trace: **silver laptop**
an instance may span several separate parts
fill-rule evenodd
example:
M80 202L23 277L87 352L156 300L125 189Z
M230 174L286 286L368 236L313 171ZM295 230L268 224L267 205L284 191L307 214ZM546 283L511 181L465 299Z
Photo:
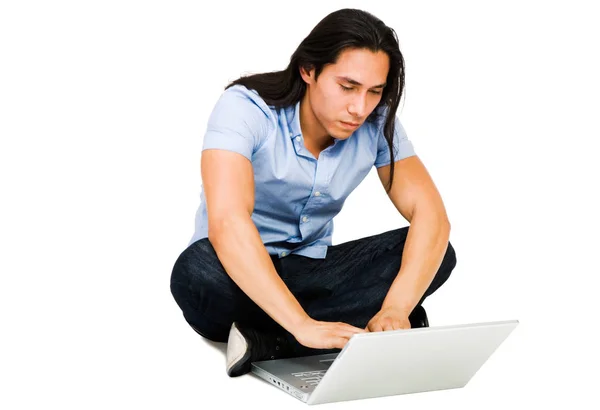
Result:
M517 320L492 322L365 333L354 335L339 353L256 362L252 363L252 372L277 387L308 404L317 404L464 387L493 353L505 340L518 324Z

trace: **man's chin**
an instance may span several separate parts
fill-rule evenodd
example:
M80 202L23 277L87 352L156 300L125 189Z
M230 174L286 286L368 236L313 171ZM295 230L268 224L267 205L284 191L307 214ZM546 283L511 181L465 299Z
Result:
M351 132L339 133L339 132L335 134L337 135L333 135L331 136L335 139L341 140L345 140L349 138L353 135L353 132Z
M328 135L334 139L339 140L344 140L349 138L353 134L355 130L352 130L342 129L338 127L332 127L332 128L328 130Z

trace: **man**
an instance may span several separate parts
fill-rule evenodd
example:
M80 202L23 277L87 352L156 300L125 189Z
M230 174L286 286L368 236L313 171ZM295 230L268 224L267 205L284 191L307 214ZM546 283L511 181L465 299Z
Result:
M457 261L449 239L450 226L441 197L395 115L404 85L404 63L394 31L368 12L344 8L325 17L301 43L285 70L239 78L227 87L217 103L209 119L201 156L202 200L196 216L196 230L188 246L175 262L171 278L171 291L192 329L212 341L227 342L227 372L231 377L248 373L252 361L339 351L355 333L429 326L422 302L446 281ZM411 226L332 246L333 220L347 197L374 166L393 205L409 222Z

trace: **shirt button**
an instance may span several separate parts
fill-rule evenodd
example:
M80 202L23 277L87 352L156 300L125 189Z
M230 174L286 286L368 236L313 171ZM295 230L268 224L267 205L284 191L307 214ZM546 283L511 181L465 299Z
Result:
M295 138L297 142L300 142L301 141L301 137L298 136Z
M313 194L318 197L319 196L322 194L318 191Z
M282 252L281 255L283 257L285 257L287 254L287 252Z
M307 222L308 220L308 219L305 215L302 219L303 222Z

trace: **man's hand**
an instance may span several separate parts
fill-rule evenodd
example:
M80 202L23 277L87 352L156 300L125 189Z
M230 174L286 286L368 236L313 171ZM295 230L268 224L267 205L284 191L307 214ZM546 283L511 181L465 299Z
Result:
M392 306L383 307L368 323L366 329L372 332L392 330L403 329L410 329L411 325L408 317L409 314L398 308Z
M320 349L342 349L353 335L359 333L366 333L365 329L358 328L346 323L340 322L328 322L318 321L308 318L295 328L292 333L298 342L306 347Z

